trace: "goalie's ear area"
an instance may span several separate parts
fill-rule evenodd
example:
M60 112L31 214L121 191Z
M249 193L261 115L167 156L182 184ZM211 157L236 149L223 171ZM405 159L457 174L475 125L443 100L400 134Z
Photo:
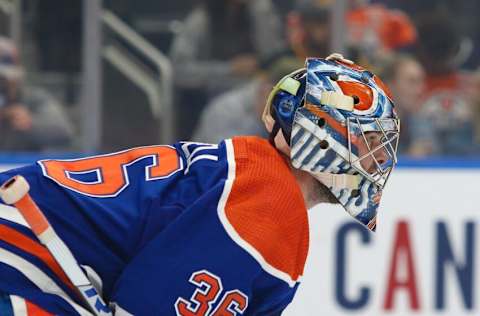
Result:
M289 92L279 91L272 101L272 114L276 119L283 120L288 120L292 119L296 109L302 105L303 99L304 98L288 93Z
M282 129L286 140L288 140L287 135L290 135L291 125L296 109L302 105L305 93L306 79L306 69L302 68L295 71L282 78L273 88L268 97L262 117L268 131L270 134L275 129Z
M297 108L300 107L303 101L303 98L296 96L284 91L279 91L275 96L272 101L271 114L279 128L281 129L287 143L289 143L291 132L292 126Z
M306 76L298 78L287 77L281 80L278 85L279 88L271 98L270 113L278 126L281 130L287 143L289 143L291 132L296 110L303 105L305 93Z

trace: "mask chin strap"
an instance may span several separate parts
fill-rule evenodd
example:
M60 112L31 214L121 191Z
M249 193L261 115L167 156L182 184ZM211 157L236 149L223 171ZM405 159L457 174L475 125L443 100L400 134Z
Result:
M285 138L284 134L280 127L279 123L275 123L269 136L269 142L278 150L288 156L290 155L290 147Z
M271 131L269 135L269 141L271 145L275 146L275 139L280 129L280 125L275 121L275 122Z
M334 174L322 172L319 172L311 175L315 176L314 177L326 186L336 189L349 189L351 190L358 189L361 179L360 175L338 174Z

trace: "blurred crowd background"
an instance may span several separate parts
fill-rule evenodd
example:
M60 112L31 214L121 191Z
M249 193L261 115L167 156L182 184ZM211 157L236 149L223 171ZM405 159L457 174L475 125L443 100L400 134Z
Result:
M439 156L472 157L480 155L480 0L386 0L382 1L354 0L182 0L178 1L130 0L0 0L0 152L27 151L64 151L68 152L117 150L133 146L188 140L214 143L237 134L264 135L260 114L270 89L282 76L302 66L307 56L325 57L333 51L338 51L379 75L389 85L402 121L400 147L400 154L417 158Z

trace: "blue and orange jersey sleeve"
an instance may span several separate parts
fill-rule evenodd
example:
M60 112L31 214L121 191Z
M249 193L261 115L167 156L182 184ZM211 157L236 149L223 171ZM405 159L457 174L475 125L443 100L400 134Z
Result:
M110 154L71 160L45 160L32 165L0 173L0 184L18 174L24 176L30 184L30 194L59 235L72 251L79 263L91 267L100 277L103 282L105 294L107 298L116 279L126 263L134 256L144 238L148 211L154 200L161 196L166 187L171 187L176 175L183 169L184 160L175 146L145 146ZM11 236L14 232L10 232L3 237ZM162 217L155 217L159 221L163 221ZM10 228L0 226L3 231Z
M302 275L308 248L308 225L307 214L300 190L286 162L268 142L258 138L240 137L220 143L218 161L206 161L191 166L190 172L212 183L204 194L191 203L181 215L159 234L148 242L122 273L113 292L113 300L130 313L142 315L152 309L163 315L196 315L195 310L202 315L222 315L222 310L235 310L238 315L278 315L292 301ZM143 299L139 301L132 298L131 292L140 294Z
M11 295L7 293L0 291L0 315L5 316L25 315L26 316L53 316L54 314L48 312L41 308L37 305L19 296L15 295Z
M85 309L81 306L80 299L76 294L75 288L51 254L38 240L26 225L12 215L12 210L1 208L2 215L0 219L0 292L6 293L12 304L11 308L18 311L14 315L25 309L28 311L27 315L51 315L45 311L48 311L52 314L65 314L76 315L85 313ZM41 306L41 309L36 310L36 305Z
M229 161L229 181L224 192L226 201L224 210L219 212L223 224L230 235L237 243L255 257L266 271L292 285L297 281L302 274L308 250L309 233L307 213L302 194L286 160L264 139L252 137L233 138L231 149L235 158Z
M260 265L263 272L253 283L252 303L247 314L262 315L280 315L284 308L292 301L305 266L309 243L309 232L307 212L301 191L286 159L265 140L253 137L239 137L232 139L230 146L227 142L227 151L230 151L229 174L222 198L226 204L221 203L218 211L222 224L230 237Z

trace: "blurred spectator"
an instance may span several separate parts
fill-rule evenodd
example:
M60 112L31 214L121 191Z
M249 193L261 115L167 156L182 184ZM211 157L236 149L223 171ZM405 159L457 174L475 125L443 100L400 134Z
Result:
M316 57L327 56L330 52L329 48L331 39L330 19L331 15L329 5L323 1L301 1L287 16L287 27L286 31L288 43L288 52L296 56L302 61L309 57Z
M415 156L440 155L469 155L473 154L477 151L474 138L475 128L471 104L460 94L458 95L451 91L437 91L435 94L430 96L422 106L421 110L415 118L414 123L411 128L412 142L410 153Z
M0 150L10 151L11 150L32 151L59 148L69 145L72 137L72 125L68 120L61 106L50 96L46 92L34 87L28 88L23 85L23 70L19 62L17 50L13 42L5 38L0 38Z
M455 23L446 14L438 13L432 13L431 15L423 17L418 24L419 39L417 48L419 59L426 69L429 79L429 88L434 89L445 85L449 87L451 83L444 83L444 81L453 81L457 82L459 78L458 70L459 66L458 55L460 51L461 35L458 30Z
M261 135L266 136L265 131L261 117L267 97L275 83L281 79L284 75L302 67L303 63L299 60L293 57L283 57L278 60L272 61L270 65L265 66L265 71L258 74L252 82L234 89L219 96L212 100L203 112L199 125L195 131L193 139L197 141L216 143L225 138L231 137L235 135Z
M419 44L418 49L419 57L427 72L426 89L423 99L424 103L415 119L415 124L412 124L412 135L416 135L412 143L412 154L419 156L432 155L466 155L475 153L474 143L474 122L472 97L471 92L472 78L471 74L459 72L459 54L461 37L454 24L446 15L433 15L422 20L418 27L419 33Z
M177 85L181 87L206 89L217 91L232 87L241 80L247 78L255 73L258 67L258 58L278 49L282 46L280 21L270 0L205 0L188 15L181 31L174 40L172 45L171 56L175 69Z
M201 0L200 4L187 16L180 31L173 40L170 54L174 67L175 75L177 114L176 123L178 127L177 134L180 138L191 138L191 131L183 126L194 126L201 111L210 98L250 79L258 69L258 60L273 51L277 51L284 43L281 33L280 19L277 14L271 0Z
M420 1L416 0L381 0L382 3L386 3L390 7L397 8L405 12L415 21L421 22L424 18L428 18L434 12L441 12L446 15L453 17L459 17L454 20L456 26L462 32L461 53L464 57L463 59L462 68L471 70L477 68L480 64L480 32L477 31L480 29L480 21L478 18L478 12L480 12L480 1L476 0L424 0Z
M401 131L399 147L399 152L405 154L409 151L412 141L413 136L411 135L412 125L419 110L421 105L421 100L424 90L425 76L425 72L422 66L413 56L401 54L395 54L391 59L386 62L381 71L380 76L390 88L397 111L401 120Z
M348 28L348 44L359 49L361 55L372 61L384 57L392 52L411 46L416 42L416 29L408 16L399 10L388 9L385 5L377 3L370 5L368 0L349 0L349 9L346 16L346 20Z

